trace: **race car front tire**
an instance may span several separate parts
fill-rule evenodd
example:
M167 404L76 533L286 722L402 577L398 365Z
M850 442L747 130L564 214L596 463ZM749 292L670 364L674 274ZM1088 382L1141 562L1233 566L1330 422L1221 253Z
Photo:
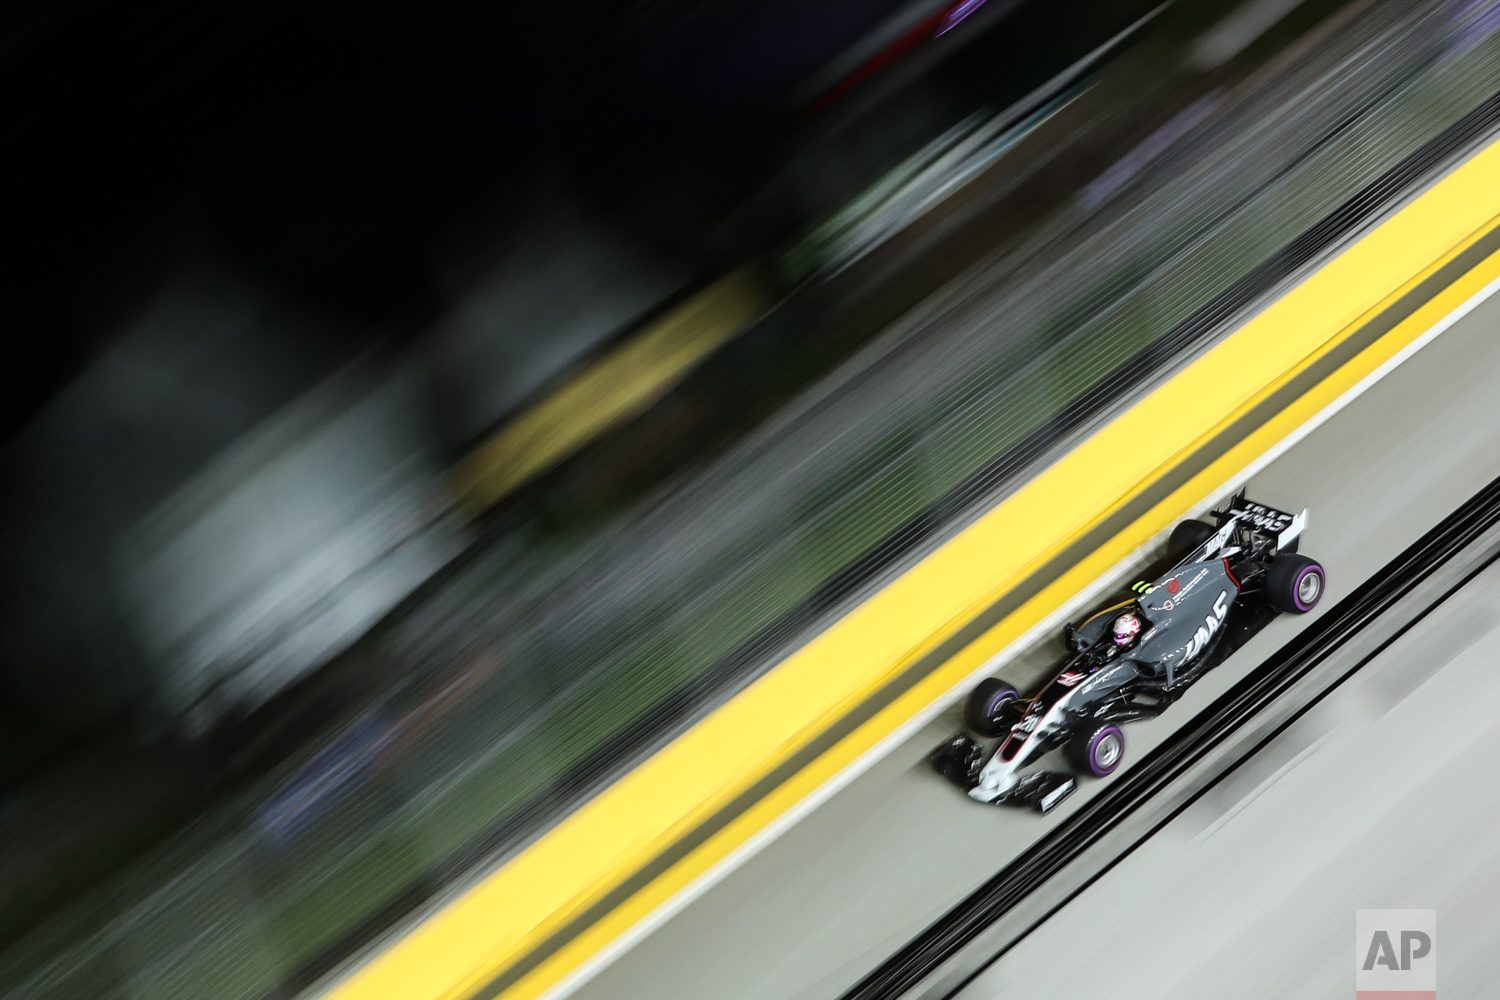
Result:
M1297 614L1306 613L1317 606L1326 588L1326 575L1322 565L1306 556L1284 553L1273 559L1266 576L1265 591L1270 604L1279 611Z
M1020 694L1017 689L997 678L988 678L978 683L965 702L964 720L967 727L980 736L992 738L1004 735L1020 717L1014 710L1020 703Z
M1117 770L1123 760L1125 749L1125 740L1123 732L1118 725L1105 723L1096 725L1079 732L1067 745L1067 755L1078 770L1099 777L1105 777Z

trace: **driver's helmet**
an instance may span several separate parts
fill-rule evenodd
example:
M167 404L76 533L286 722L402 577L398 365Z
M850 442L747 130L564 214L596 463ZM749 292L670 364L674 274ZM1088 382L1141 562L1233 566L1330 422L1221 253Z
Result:
M1113 623L1113 637L1116 644L1122 646L1127 645L1134 640L1141 630L1142 626L1141 618L1136 613L1128 612L1118 616Z

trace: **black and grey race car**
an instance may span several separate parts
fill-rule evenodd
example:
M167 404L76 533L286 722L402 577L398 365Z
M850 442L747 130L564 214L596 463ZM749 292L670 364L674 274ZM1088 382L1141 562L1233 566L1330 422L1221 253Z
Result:
M934 767L982 803L1030 805L1045 813L1077 788L1074 774L1058 771L1021 772L1054 749L1061 749L1077 771L1103 777L1119 768L1125 752L1124 723L1160 715L1197 680L1281 612L1304 614L1316 607L1326 588L1323 566L1296 551L1307 522L1307 509L1296 516L1246 500L1241 492L1212 512L1213 524L1191 519L1178 524L1169 538L1167 571L1153 580L1134 584L1132 597L1064 629L1071 655L1060 672L1030 700L996 677L985 680L972 691L965 705L965 724L974 734L958 734L932 754ZM982 740L999 740L989 751Z

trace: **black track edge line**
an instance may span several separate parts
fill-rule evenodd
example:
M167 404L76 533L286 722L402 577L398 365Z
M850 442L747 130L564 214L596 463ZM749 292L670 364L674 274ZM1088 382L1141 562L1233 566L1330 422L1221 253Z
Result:
M1312 670L1356 636L1500 520L1500 481L1498 477L1379 571L1359 591L1346 598L1175 733L1117 780L845 993L839 1000L894 1000L918 985L979 935L1170 784ZM1253 754L1495 560L1493 556L1431 602L1400 629L1219 774L1091 877L1091 883ZM1044 916L969 975L964 984L1043 920ZM1068 894L1070 899L1087 887L1087 882ZM1063 899L1047 916L1068 902Z
M987 497L1073 431L1107 410L1113 401L1204 340L1262 296L1369 221L1435 169L1500 123L1500 93L1496 93L1374 180L1272 256L1099 381L1066 408L880 541L809 595L646 712L635 725L601 745L515 813L394 894L391 900L293 971L262 999L275 1000L302 993L429 903L466 874L534 831L554 823L579 803L612 782L618 772L695 718L705 705L723 699L758 676L795 637Z
M1159 831L1215 786L1262 750L1384 651L1482 573L1500 560L1500 550L1497 550L1398 628L1369 653L1298 708L1251 747L1242 753L1159 820L1153 826L1071 891L1045 914L1004 945L944 996L950 1000L1023 939Z

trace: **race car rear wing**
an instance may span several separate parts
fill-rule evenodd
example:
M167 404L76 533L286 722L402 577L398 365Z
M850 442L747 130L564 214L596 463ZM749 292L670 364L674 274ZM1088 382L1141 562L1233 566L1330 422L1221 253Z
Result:
M1285 551L1294 544L1306 528L1309 511L1305 508L1296 515L1247 500L1242 491L1232 496L1210 511L1219 529L1194 550L1180 560L1180 564L1231 556L1239 552L1243 543L1235 541L1237 533L1247 529L1257 535L1274 538L1276 551Z
M1231 522L1239 522L1247 525L1256 531L1277 537L1277 550L1284 550L1301 536L1307 525L1309 512L1306 507L1296 515L1247 500L1243 489L1227 499L1211 512L1221 529L1219 535L1227 540L1228 532L1224 530Z

